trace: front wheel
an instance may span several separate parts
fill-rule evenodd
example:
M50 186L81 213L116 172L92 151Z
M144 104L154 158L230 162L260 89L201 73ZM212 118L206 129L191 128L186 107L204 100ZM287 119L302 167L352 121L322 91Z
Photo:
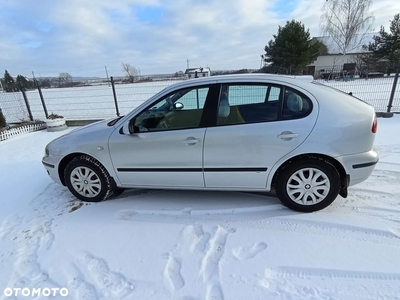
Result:
M296 211L305 212L311 212L323 209L330 205L337 198L340 188L340 175L334 166L328 161L317 158L308 158L296 161L286 166L282 171L278 177L276 185L276 193L281 202L287 207Z
M98 161L91 157L86 155L82 155L72 159L67 165L64 171L64 177L68 188L74 196L75 195L79 200L90 202L98 202L106 199L112 195L113 191L113 184L111 177L106 170Z

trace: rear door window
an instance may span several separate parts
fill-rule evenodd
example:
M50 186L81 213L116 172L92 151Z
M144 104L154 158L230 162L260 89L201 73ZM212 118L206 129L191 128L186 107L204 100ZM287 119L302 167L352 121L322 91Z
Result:
M265 84L234 84L228 85L222 85L220 99L218 109L218 114L217 125L230 125L276 121L278 117L280 98L282 91L281 87Z
M284 95L284 100L282 114L283 119L295 119L304 117L310 114L312 107L312 102L307 96L300 92L296 90L286 87Z

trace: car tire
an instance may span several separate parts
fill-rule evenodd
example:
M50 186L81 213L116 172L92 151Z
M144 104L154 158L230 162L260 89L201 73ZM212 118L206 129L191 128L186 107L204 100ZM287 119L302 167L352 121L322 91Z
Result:
M79 199L88 202L98 202L109 198L113 193L113 181L107 170L98 161L91 157L86 155L82 155L72 159L67 165L64 171L64 176L66 184L71 193Z
M340 176L336 168L328 161L321 158L304 158L290 163L283 168L278 176L275 188L277 196L284 205L293 210L301 212L311 212L323 209L330 205L338 196L340 189Z

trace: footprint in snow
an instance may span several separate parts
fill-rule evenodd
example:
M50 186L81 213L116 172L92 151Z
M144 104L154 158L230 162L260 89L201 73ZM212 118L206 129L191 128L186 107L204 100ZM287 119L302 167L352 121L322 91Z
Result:
M181 270L181 264L170 252L168 255L168 261L164 270L164 277L169 286L172 291L176 291L180 289L184 286L185 283L182 277L180 272Z
M237 259L241 261L254 258L255 256L267 248L267 244L263 243L265 242L261 242L257 244L256 244L251 247L240 247L232 250L232 253L236 258Z

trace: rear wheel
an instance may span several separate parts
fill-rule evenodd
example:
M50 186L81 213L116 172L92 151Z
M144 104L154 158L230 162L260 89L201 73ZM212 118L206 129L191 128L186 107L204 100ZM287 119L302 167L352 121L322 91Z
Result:
M98 161L91 157L86 155L81 155L71 160L67 165L64 171L64 176L66 184L70 191L80 200L90 202L98 202L106 199L113 194L113 182L111 177L106 170Z
M323 209L330 205L337 198L340 188L340 175L334 166L328 161L318 158L307 158L298 160L286 166L281 172L277 180L276 187L276 192L279 198L284 205L291 209L302 212L311 212Z

